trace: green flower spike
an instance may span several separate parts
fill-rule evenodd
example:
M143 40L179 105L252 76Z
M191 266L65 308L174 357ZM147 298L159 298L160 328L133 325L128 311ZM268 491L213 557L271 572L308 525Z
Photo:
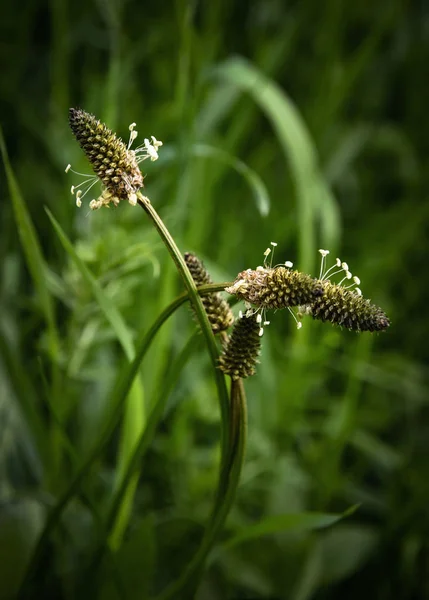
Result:
M69 123L73 133L92 166L95 176L81 174L72 170L69 164L66 169L66 173L70 170L79 175L83 175L86 179L77 186L72 186L71 193L76 195L76 205L81 206L83 196L100 180L102 185L102 192L98 199L90 202L90 209L97 209L103 206L109 206L111 202L116 206L122 200L126 200L133 205L137 204L137 193L143 186L143 177L138 164L149 157L152 161L158 159L158 148L163 144L152 135L151 140L145 139L143 144L133 151L130 147L137 136L134 123L129 126L130 138L127 145L102 123L92 115L83 110L71 108L69 112Z
M227 330L234 321L234 317L227 301L224 300L219 293L212 293L202 297L202 302L205 309L214 334ZM193 253L185 253L184 258L193 279L197 286L209 284L213 282L202 262Z
M349 269L348 264L337 258L335 264L324 272L325 258L330 251L320 249L322 260L320 275L320 282L323 287L323 295L315 299L309 304L300 308L301 314L310 314L313 318L324 322L328 321L336 325L342 326L355 331L385 331L391 323L383 310L363 297L359 287L360 279L352 274ZM338 284L332 283L329 278L341 272L344 276ZM346 286L342 283L352 281Z
M260 353L261 338L260 315L256 315L244 316L240 311L240 318L236 320L230 338L226 344L222 353L219 359L219 366L222 371L234 380L243 379L251 376L256 373L255 365L259 362L258 357Z
M227 293L232 294L258 308L265 309L281 309L310 303L323 293L323 287L318 280L290 268L290 262L284 265L273 267L262 266L254 270L249 269L238 274L237 278L230 287L226 288Z
M388 318L381 308L373 304L353 290L345 289L343 286L325 282L323 287L324 295L312 302L312 304L305 308L307 313L312 315L313 318L324 322L328 321L336 325L343 326L350 330L359 331L384 331L389 327L390 323Z

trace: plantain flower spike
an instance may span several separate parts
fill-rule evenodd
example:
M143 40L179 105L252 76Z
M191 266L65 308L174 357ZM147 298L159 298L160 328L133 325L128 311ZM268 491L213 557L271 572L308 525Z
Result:
M145 139L143 144L134 150L130 147L136 138L135 123L130 124L130 138L127 145L93 115L83 110L73 108L69 109L69 124L74 135L92 166L95 176L82 174L72 170L69 164L65 172L71 171L86 178L79 185L71 187L71 193L76 195L76 206L81 206L83 198L100 179L102 186L102 192L98 199L90 201L90 208L95 209L112 204L117 206L121 200L127 200L132 205L137 205L137 193L143 186L143 177L138 164L149 157L152 162L158 158L158 148L163 144L152 135L151 140Z
M207 314L213 333L217 334L228 329L234 321L234 317L227 301L224 300L218 292L202 296L202 302ZM198 257L191 253L187 253L183 256L194 281L198 287L204 285L209 284L213 282L203 263Z
M264 266L259 266L256 270L248 269L239 273L232 285L226 288L227 292L262 310L287 308L310 303L323 293L323 287L319 281L308 275L292 269L293 263L288 261L282 265L272 266L266 261L271 252L271 248L266 248ZM275 247L276 243L272 241L271 245Z
M341 326L357 332L368 331L373 332L386 330L391 323L383 310L363 297L361 289L357 286L361 283L359 277L353 276L347 263L343 262L338 258L333 266L325 271L325 258L330 251L324 250L319 250L322 258L319 281L323 288L323 294L316 298L309 304L300 308L301 315L308 314L315 319ZM340 273L343 277L339 283L333 283L328 279Z
M256 371L255 367L258 362L258 357L260 353L261 340L260 329L260 321L257 316L253 315L247 316L240 313L240 318L236 320L230 337L224 348L219 360L219 368L234 380L243 379L254 375Z

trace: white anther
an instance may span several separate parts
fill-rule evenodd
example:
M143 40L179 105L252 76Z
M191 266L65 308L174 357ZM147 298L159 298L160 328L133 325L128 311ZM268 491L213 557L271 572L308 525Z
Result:
M131 123L129 126L129 130L132 132L136 126L136 123Z
M261 266L257 266L256 271L265 271L266 269L266 267Z
M256 321L259 325L262 321L262 317L260 313L258 315L257 313Z
M341 267L341 260L340 258L336 258L336 265L337 267Z
M353 290L358 296L362 296L362 290L361 292L360 288L357 287Z
M248 309L246 312L246 317L248 318L252 316L253 315L253 311L252 309Z
M341 266L344 271L348 271L349 268L347 263L346 262L342 262L341 265Z
M243 313L240 309L239 313L239 317L240 319L243 318Z
M271 252L272 251L271 248L267 248L264 253L264 256L267 257Z
M270 244L274 247L276 247L278 244L275 242L270 242Z
M258 333L259 337L263 337L262 336L264 332L264 330L262 327L260 328Z
M293 266L293 262L289 261L287 261L284 263L287 268L292 268Z
M155 136L152 135L151 137L152 143L156 150L163 145L163 142L156 139Z
M74 195L75 188L76 187L72 185L71 188L71 194Z
M147 138L145 138L144 141L144 145L148 156L150 156L151 161L154 161L158 159L158 154L155 147L153 146Z
M137 204L137 195L135 193L131 193L130 195L129 193L128 199L129 203L133 206L136 206Z
M298 330L302 328L302 324L299 320L297 323L297 328Z
M323 256L321 257L326 257L330 252L329 250L319 249L319 253Z
M350 271L346 271L346 277L347 279L351 279L352 277L352 273Z
M79 209L82 205L82 200L78 197L76 197L76 205Z
M360 285L361 281L360 281L359 277L355 276L353 278L354 283L356 283L356 285Z
M263 324L264 326L268 326L270 323L270 321L264 321Z
M65 173L69 173L68 172L71 168L71 164L69 164L66 166Z

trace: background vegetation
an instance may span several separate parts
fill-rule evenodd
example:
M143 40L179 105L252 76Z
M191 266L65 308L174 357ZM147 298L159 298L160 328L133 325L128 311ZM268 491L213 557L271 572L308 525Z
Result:
M302 270L317 275L320 246L341 257L361 279L364 294L385 309L393 322L387 333L358 335L308 320L300 332L285 311L272 314L257 375L246 382L249 410L248 449L236 501L200 581L198 600L252 599L429 598L428 358L429 146L427 66L429 62L429 13L425 3L397 0L349 3L344 0L173 2L29 0L22 5L6 0L2 4L0 89L3 163L0 186L0 596L59 598L153 598L182 573L196 551L213 502L219 467L219 405L207 350L186 305L165 323L144 360L123 413L98 455L90 454L114 412L118 381L157 316L184 288L145 213L128 205L89 214L87 208L77 209L68 189L74 181L63 172L67 162L85 173L89 168L68 128L68 107L77 105L95 114L126 139L128 123L136 121L142 138L153 134L164 142L159 162L145 166L147 193L183 251L193 251L203 258L215 281L231 281L240 270L258 265L270 240L278 241L277 260L291 260ZM106 521L141 432L147 432L137 466L107 530ZM162 411L151 430L146 421L155 406ZM70 491L84 464L91 467ZM336 518L357 503L352 515Z

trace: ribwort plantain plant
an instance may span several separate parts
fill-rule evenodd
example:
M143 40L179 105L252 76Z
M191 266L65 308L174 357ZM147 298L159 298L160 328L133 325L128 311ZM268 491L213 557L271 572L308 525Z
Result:
M146 159L157 160L162 143L153 136L144 139L144 143L133 151L132 145L137 136L136 124L130 125L130 138L127 145L94 116L81 109L70 109L69 120L71 129L92 167L95 175L81 175L84 181L71 187L77 206L81 207L83 198L100 183L100 193L88 203L91 210L114 207L123 201L142 208L151 221L172 258L185 287L185 294L167 308L144 337L140 350L132 360L124 378L120 383L118 396L121 400L89 458L54 507L42 533L21 590L23 598L43 556L51 533L97 456L110 439L118 423L128 391L153 339L163 323L185 300L189 301L209 352L216 384L221 414L221 453L218 482L211 514L197 552L179 577L159 593L157 600L194 597L207 556L218 538L235 498L244 459L247 422L247 411L243 380L254 375L261 356L261 344L265 329L270 323L267 319L267 312L286 308L293 316L299 329L306 316L358 332L385 331L390 323L384 312L362 296L359 278L352 276L347 264L338 259L333 267L325 269L326 250L320 250L322 262L318 278L294 269L290 261L273 266L275 242L265 251L263 265L241 271L232 282L214 283L200 259L194 254L182 253L148 197L142 194L144 179L139 164ZM163 414L154 410L132 453L127 458L128 468L116 492L103 523L103 535L93 563L98 568L108 543L119 538L114 534L125 493L138 466L138 456L150 442L150 436ZM229 303L218 292L226 292L239 301L244 301L244 310L235 320ZM130 511L125 513L125 528L131 517ZM342 278L336 283L330 280L341 274ZM127 437L126 420L123 434ZM229 393L225 376L229 379ZM72 171L69 164L65 172Z

